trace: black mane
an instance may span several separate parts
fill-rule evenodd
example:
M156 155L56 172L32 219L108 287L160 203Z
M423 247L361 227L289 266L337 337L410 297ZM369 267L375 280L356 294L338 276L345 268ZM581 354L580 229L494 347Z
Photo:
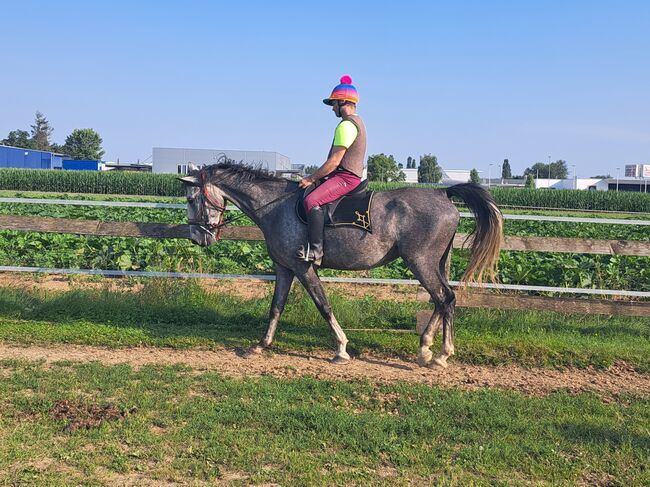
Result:
M220 162L209 166L205 166L202 170L207 172L210 177L214 176L217 170L222 171L221 175L229 174L233 176L235 182L242 183L260 181L286 181L286 178L276 177L273 173L263 169L261 165L253 166L236 162L225 158Z

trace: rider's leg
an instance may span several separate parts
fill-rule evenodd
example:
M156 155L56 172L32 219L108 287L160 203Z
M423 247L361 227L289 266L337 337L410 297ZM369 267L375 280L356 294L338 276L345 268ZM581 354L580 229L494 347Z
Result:
M336 200L356 188L360 183L360 179L353 175L346 173L336 173L316 188L308 195L304 198L304 204L308 219L308 231L309 245L306 247L302 245L295 255L300 259L307 261L314 261L316 265L320 265L323 253L323 232L325 212L322 208L325 205Z

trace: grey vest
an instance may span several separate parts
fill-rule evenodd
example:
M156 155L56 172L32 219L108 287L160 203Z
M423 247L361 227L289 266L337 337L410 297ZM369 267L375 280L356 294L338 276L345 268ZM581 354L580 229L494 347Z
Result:
M344 169L362 178L366 151L366 133L365 126L361 118L355 114L344 118L343 121L348 120L355 124L358 130L358 133L356 138L352 144L346 151L339 166L339 169ZM333 148L333 144L329 154L331 155Z

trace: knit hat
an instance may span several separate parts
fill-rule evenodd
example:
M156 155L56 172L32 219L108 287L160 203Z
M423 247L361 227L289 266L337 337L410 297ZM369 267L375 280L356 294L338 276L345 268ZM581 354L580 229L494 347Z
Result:
M334 88L329 98L324 99L323 102L328 105L333 105L334 100L348 101L354 103L358 103L359 97L356 88L352 84L352 77L345 75L340 78L340 84Z

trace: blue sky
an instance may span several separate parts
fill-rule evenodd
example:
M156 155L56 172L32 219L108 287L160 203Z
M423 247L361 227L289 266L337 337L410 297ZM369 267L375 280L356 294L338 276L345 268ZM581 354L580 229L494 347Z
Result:
M507 157L515 174L538 161L565 159L581 177L610 172L629 163L650 163L650 1L600 1L298 2L187 2L11 2L2 5L2 75L0 79L0 138L16 128L27 129L37 109L44 113L55 128L53 139L61 144L73 128L93 127L103 137L107 160L133 161L150 157L152 146L264 150L279 151L298 163L322 164L337 120L322 102L343 73L351 75L360 93L359 113L365 118L369 139L368 154L384 152L405 163L407 157L433 153L445 168L476 168L486 173Z

